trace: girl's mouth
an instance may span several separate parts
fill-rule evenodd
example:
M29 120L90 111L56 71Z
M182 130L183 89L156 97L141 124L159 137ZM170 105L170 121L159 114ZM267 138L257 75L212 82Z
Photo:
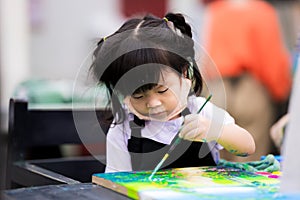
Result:
M167 117L167 112L165 111L161 111L159 112L149 113L150 118L161 119L163 119Z

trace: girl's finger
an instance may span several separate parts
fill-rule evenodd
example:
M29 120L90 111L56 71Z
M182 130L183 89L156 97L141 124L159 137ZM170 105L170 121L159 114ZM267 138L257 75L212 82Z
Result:
M197 127L197 124L191 122L187 124L184 124L180 132L180 136L183 136L192 131L196 129L197 129L198 125Z
M201 132L200 133L198 129L193 129L195 130L190 131L183 136L184 139L192 141L203 141L203 134Z
M197 114L188 114L190 115L186 115L184 119L184 123L189 123L193 121L194 121L194 120L199 118L199 115Z

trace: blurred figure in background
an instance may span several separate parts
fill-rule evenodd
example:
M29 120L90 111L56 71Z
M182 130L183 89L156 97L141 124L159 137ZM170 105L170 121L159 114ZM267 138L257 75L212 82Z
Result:
M273 124L270 130L270 135L279 153L281 153L281 150L284 138L285 130L289 120L289 115L288 113L284 115L274 124Z
M286 128L290 120L290 116L289 111L282 116L280 118L277 122L273 124L270 130L270 135L278 151L278 153L282 153L282 148L285 136ZM296 47L294 51L294 56L292 68L293 73L293 79L296 73L299 73L300 63L300 33L298 37L298 39L296 43ZM296 81L293 81L293 87L296 87ZM290 107L289 110L290 111L291 111Z
M223 88L218 85L224 83L226 98L226 110L236 119L236 123L252 133L256 144L256 153L246 158L240 158L230 155L225 152L221 154L222 158L231 161L248 161L259 160L261 156L273 153L274 147L269 132L271 126L282 112L286 112L286 104L288 101L291 85L290 56L284 45L281 34L280 27L275 10L269 3L259 0L202 0L206 6L205 23L205 37L204 39L205 47L215 64L222 78L222 80L216 78L217 74L210 72L210 69L205 69L210 79L210 84L214 88ZM214 103L221 106L219 101L224 101L224 99L219 98L214 94Z

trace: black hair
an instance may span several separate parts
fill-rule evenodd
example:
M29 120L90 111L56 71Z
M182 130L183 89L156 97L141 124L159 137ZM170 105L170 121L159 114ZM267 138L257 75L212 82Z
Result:
M99 84L104 85L108 90L112 107L113 114L116 123L121 123L126 118L119 99L120 95L124 97L140 91L146 91L154 87L158 81L162 70L169 67L174 70L180 75L185 75L192 65L193 76L188 78L192 80L193 90L196 95L200 95L202 88L202 79L199 70L195 61L194 43L192 39L192 33L190 25L186 21L182 14L169 13L162 19L149 14L142 18L134 18L127 21L113 34L100 40L97 47L94 52L94 59L91 70Z

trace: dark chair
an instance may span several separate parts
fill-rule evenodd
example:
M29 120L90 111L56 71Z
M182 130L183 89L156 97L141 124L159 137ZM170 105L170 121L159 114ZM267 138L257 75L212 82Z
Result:
M104 172L105 166L105 142L105 134L109 128L109 123L99 123L98 119L109 112L105 110L81 109L46 109L28 108L28 102L16 99L11 99L9 107L9 123L8 146L7 162L6 185L6 189L21 187L55 184L71 184L81 182L91 182L92 174ZM92 151L92 155L73 157L62 157L58 155L55 156L51 155L53 147L57 147L66 144L84 144L89 147L93 147ZM34 156L36 152L41 152L47 150L42 159L37 159L38 157ZM93 151L100 154L94 155ZM100 126L103 131L101 134ZM103 150L96 150L98 148Z

